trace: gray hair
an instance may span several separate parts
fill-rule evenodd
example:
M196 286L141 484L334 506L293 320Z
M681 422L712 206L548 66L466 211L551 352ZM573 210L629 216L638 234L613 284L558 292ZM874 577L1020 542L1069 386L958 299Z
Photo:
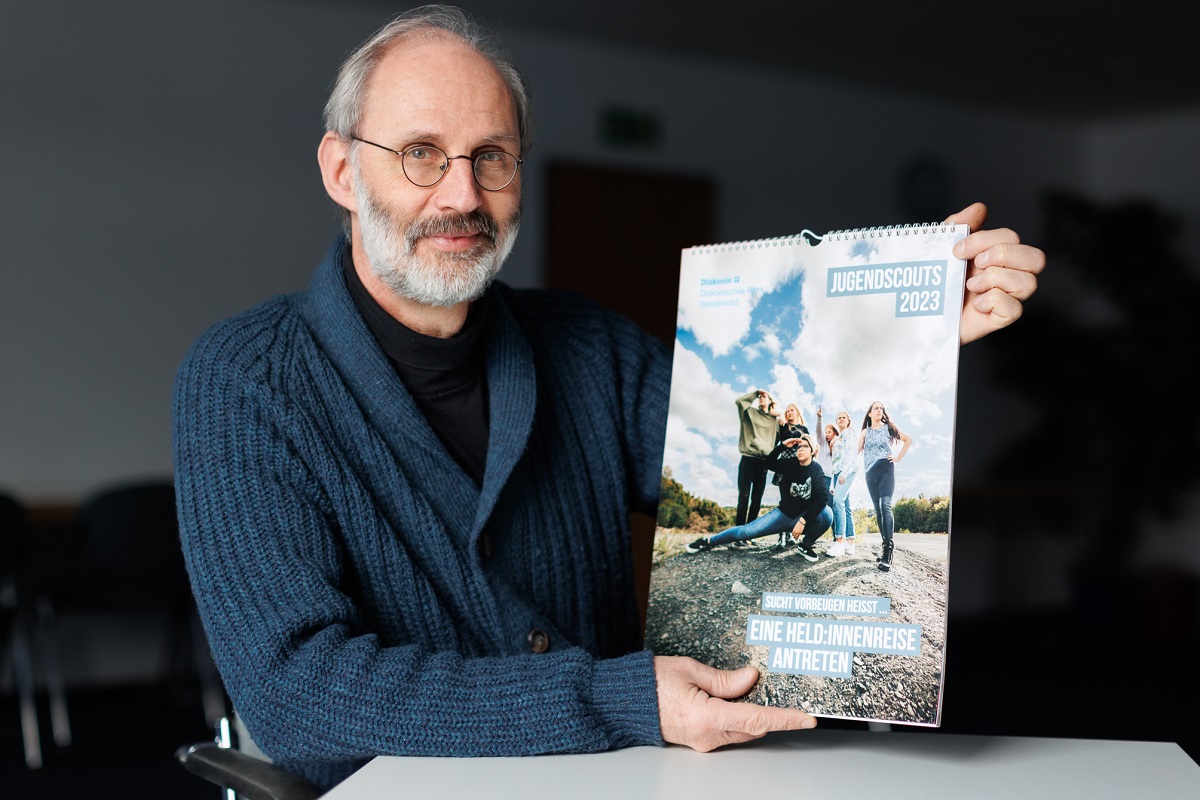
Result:
M420 36L432 39L447 33L463 41L466 45L489 61L505 82L512 96L515 105L522 156L531 146L532 120L531 102L522 77L511 57L490 31L459 8L446 5L426 5L411 10L394 17L351 53L342 64L324 110L325 127L346 140L354 135L361 118L367 86L375 68L393 45L404 39Z

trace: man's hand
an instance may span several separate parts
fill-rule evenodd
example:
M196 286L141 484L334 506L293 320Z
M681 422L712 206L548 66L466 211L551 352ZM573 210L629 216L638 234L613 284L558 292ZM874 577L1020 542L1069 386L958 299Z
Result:
M686 657L656 656L654 660L662 737L666 742L686 745L704 753L725 745L750 741L775 730L792 730L816 727L816 719L800 710L756 705L729 701L747 693L759 678L758 670L750 666L736 671L718 670Z
M1037 276L1045 268L1045 254L1038 248L1021 244L1018 235L1010 229L980 230L988 213L983 203L975 203L947 219L946 223L967 223L973 233L953 247L954 256L968 260L966 288L960 326L960 342L965 344L1009 325L1020 317L1023 303L1037 290Z

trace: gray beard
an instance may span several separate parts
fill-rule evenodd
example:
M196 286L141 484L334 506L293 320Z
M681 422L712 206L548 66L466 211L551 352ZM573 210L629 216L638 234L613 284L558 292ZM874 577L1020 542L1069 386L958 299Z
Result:
M363 248L373 273L398 296L424 305L447 308L478 299L485 293L511 251L519 229L519 214L503 227L490 216L479 211L416 220L406 228L393 219L371 195L360 175L356 178L357 213ZM439 253L430 258L423 258L414 252L421 237L445 233L460 234L483 233L488 240L487 244L463 253Z

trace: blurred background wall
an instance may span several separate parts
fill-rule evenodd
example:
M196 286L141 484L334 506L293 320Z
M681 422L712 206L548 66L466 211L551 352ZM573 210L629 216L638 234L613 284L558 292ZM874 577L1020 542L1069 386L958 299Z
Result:
M656 2L649 22L622 4L581 10L585 25L564 33L548 4L478 1L466 6L496 27L526 74L537 112L534 145L524 169L525 213L521 238L502 277L520 287L546 284L550 167L559 164L706 180L715 191L714 235L722 241L939 219L977 199L990 204L990 225L1011 227L1050 252L1052 264L1018 328L963 349L959 403L947 719L953 721L955 679L974 698L1000 683L1035 705L1043 698L1015 689L1031 677L1077 688L1079 702L1061 710L1059 734L1091 704L1114 705L1100 678L1136 680L1189 663L1157 651L1139 667L1133 639L1087 638L1120 608L1133 626L1157 618L1174 653L1193 653L1200 607L1199 496L1190 484L1172 486L1171 502L1147 503L1138 489L1192 454L1173 429L1190 424L1181 386L1194 367L1179 355L1141 368L1135 356L1114 373L1105 348L1147 313L1124 310L1120 285L1149 275L1140 259L1179 268L1154 274L1160 298L1193 279L1200 236L1200 100L1139 104L1138 61L1070 84L1072 51L1050 49L1074 35L1072 18L1035 31L1007 19L1032 39L991 36L985 24L969 19L946 36L917 22L891 31L893 50L867 53L850 28L792 27L796 70L741 58L747 34L727 18ZM173 372L193 339L214 321L280 292L302 290L338 228L314 161L326 91L343 56L399 6L274 0L125 0L103 3L8 3L0 30L0 177L4 254L0 269L0 485L47 520L60 519L96 489L124 481L171 476L170 403ZM80 625L71 641L70 682L122 680L146 668L137 631ZM1020 87L1006 85L1002 60L1041 67L1040 104L1019 104ZM1107 241L1125 243L1117 279L1101 292L1088 278ZM1089 220L1088 250L1049 247L1062 240L1063 204ZM1103 380L1041 392L1039 380L1058 371L1051 355ZM1177 323L1138 345L1166 355L1195 336L1174 309ZM650 34L613 40L588 29L588 13L598 30L624 14L626 28L661 33L673 46L659 46ZM1109 491L1125 499L1097 515L1096 477L1116 471L1127 478ZM707 54L679 44L701 22L717 37ZM1195 711L1194 687L1145 701ZM759 3L741 10L768 29L784 4ZM1078 443L1100 439L1112 445L1097 461L1080 461ZM1141 735L1178 738L1166 710ZM1085 337L1053 338L1063 329L1109 331L1104 348ZM842 58L801 59L820 42ZM672 274L676 260L642 264L647 272ZM1104 108L1102 94L1115 86L1128 97ZM1100 521L1118 517L1121 529L1101 539ZM1135 225L1162 220L1153 242ZM658 20L665 13L679 20L674 39ZM777 62L789 55L759 32ZM654 298L671 317L675 297ZM1117 381L1136 390L1105 396ZM1058 81L1062 102L1044 99ZM1132 202L1144 215L1117 214ZM1080 569L1107 557L1106 570Z

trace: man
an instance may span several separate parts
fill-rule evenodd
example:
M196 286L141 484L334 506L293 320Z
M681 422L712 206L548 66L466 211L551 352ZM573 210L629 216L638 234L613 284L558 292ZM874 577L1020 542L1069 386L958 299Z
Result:
M739 433L738 500L736 508L735 525L742 526L757 519L767 479L767 459L776 445L776 439L780 426L774 400L766 390L756 388L735 400L739 421Z
M337 238L305 293L276 298L215 326L197 341L179 369L174 404L176 478L182 540L198 605L228 693L254 741L270 758L326 787L375 754L504 755L592 751L667 741L705 750L816 722L803 712L722 701L748 692L758 676L753 668L727 672L641 650L630 554L629 514L656 504L670 370L664 347L632 325L575 296L489 285L517 233L521 187L520 156L528 150L528 99L516 69L455 9L427 7L386 25L345 62L330 96L318 159L326 190L345 213L346 236ZM1042 254L998 230L967 238L963 253L995 268L976 272L962 323L966 340L1011 323L1035 287ZM959 215L979 227L982 206Z

